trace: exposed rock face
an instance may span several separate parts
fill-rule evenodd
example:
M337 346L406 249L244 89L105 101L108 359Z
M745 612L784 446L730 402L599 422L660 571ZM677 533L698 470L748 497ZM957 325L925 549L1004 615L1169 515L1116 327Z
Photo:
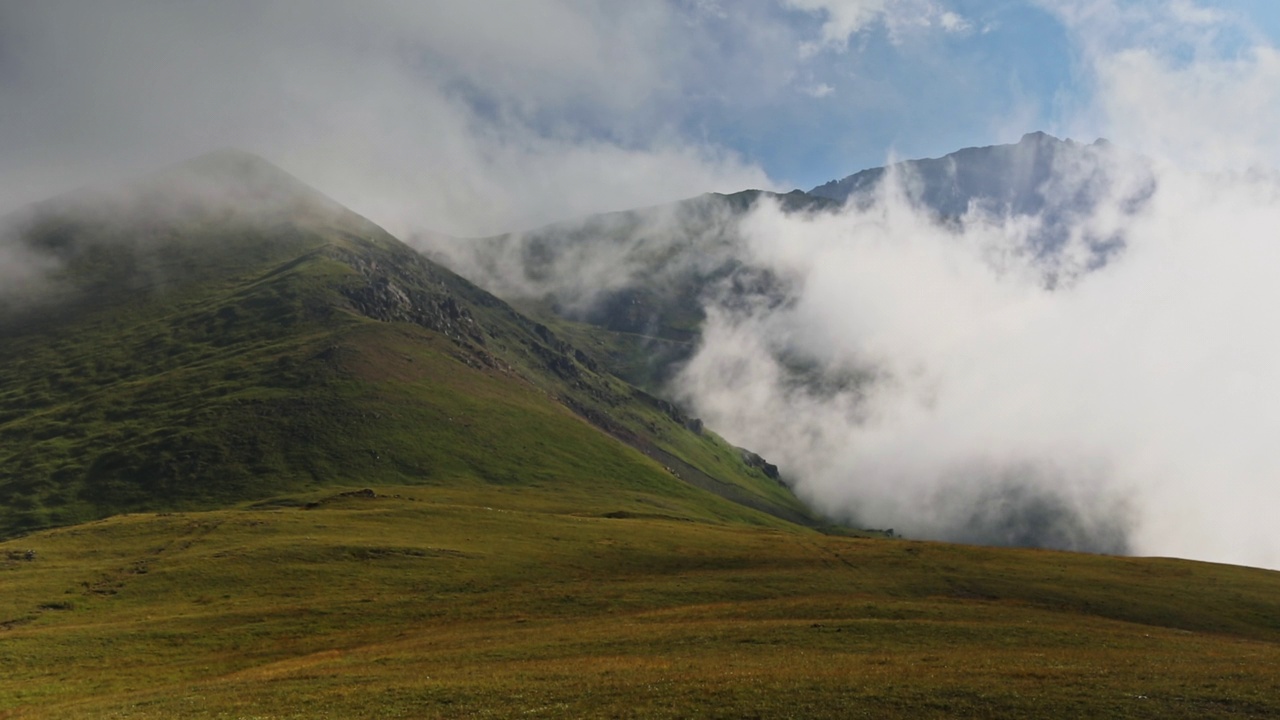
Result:
M767 462L760 455L745 449L739 448L740 454L745 464L755 469L759 470L765 475L773 480L781 482L779 471L777 466Z
M398 258L396 264L381 263L375 258L344 249L334 248L330 252L364 276L365 283L345 286L342 291L355 310L369 317L386 322L409 322L441 333L457 341L469 341L481 345L485 344L484 334L469 311L462 307L442 283L435 287L423 283L423 278L431 278L432 270L428 264L412 257Z

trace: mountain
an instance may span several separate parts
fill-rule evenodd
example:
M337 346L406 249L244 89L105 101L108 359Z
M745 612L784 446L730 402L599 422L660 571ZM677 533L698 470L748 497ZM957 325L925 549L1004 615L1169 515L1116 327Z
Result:
M854 355L857 337L836 357L826 350L842 340L788 332L787 312L812 301L803 274L791 270L786 258L799 244L773 250L772 243L799 243L806 219L826 243L857 242L862 227L876 243L877 229L896 218L933 226L942 242L1000 244L983 247L984 258L1032 273L1049 290L1102 266L1124 247L1124 215L1139 212L1154 188L1150 165L1101 141L1086 145L1031 132L1017 144L965 149L939 159L908 161L856 174L809 192L710 194L663 206L589 217L498 237L425 241L426 251L562 335L611 372L655 395L711 416L744 444L763 446L785 481L805 491L816 477L840 472L822 463L811 439L837 446L844 440L827 430L867 412L877 383L894 381L880 357ZM1124 553L1129 546L1123 521L1037 487L1024 468L1012 468L1004 479L987 472L958 484L962 487L993 486L970 497L937 500L940 527L923 530L902 515L883 522L942 539ZM716 358L681 375L700 347L711 315L717 318L715 344L701 358ZM751 214L762 203L771 203L794 221L782 224L771 214ZM859 523L878 524L863 508L837 505ZM824 307L824 313L859 315L854 308ZM758 414L744 422L748 406ZM826 298L840 295L827 286Z
M1091 176L1095 176L1111 146L1101 139L1087 146L1069 139L1062 140L1042 132L1026 133L1016 144L964 148L939 158L902 161L889 166L867 169L809 190L808 194L841 202L870 195L886 177L895 174L910 178L908 193L920 203L942 215L961 215L973 201L1015 214L1032 215L1063 201L1052 196L1052 185L1067 165L1083 166Z
M887 178L895 178L909 201L944 218L959 217L974 207L1001 216L1038 217L1044 225L1033 239L1040 253L1053 252L1068 240L1070 220L1086 216L1118 193L1124 196L1121 204L1134 211L1151 193L1154 181L1144 160L1127 157L1103 138L1087 145L1039 132L1025 133L1018 143L962 149L939 158L907 160L884 167L867 169L809 190L807 194L843 203L865 204L871 202ZM1097 238L1100 258L1113 250L1118 238Z
M1087 145L1033 131L1014 144L963 149L940 158L905 161L862 171L803 192L798 189L784 195L754 190L727 195L709 194L664 206L594 216L496 237L471 239L424 237L416 241L427 253L565 334L616 374L658 395L696 346L708 303L727 307L774 306L787 302L793 291L785 278L753 261L741 235L741 222L759 201L775 202L787 214L809 215L836 212L847 205L865 208L879 197L886 181L893 181L906 202L945 223L954 223L971 209L1002 217L1033 219L1025 251L1042 259L1066 252L1072 262L1098 268L1123 247L1124 239L1108 230L1079 232L1073 248L1066 247L1079 220L1108 202L1120 213L1138 212L1155 185L1145 160L1128 156L1103 139ZM828 383L848 380L810 377L803 358L790 358L801 382ZM1057 283L1056 271L1046 270L1046 284Z
M811 525L816 519L750 454L731 447L670 405L611 376L585 353L466 280L423 257L378 227L254 155L224 150L175 166L123 187L82 191L36 205L5 220L4 251L27 266L22 292L0 297L0 536L132 511L217 507L309 488L370 484L451 486L492 485L518 490L545 489L549 501L580 509L776 522L764 513Z
M691 353L705 318L703 308L707 293L781 293L781 280L751 265L743 258L739 223L762 200L776 203L788 212L807 214L835 211L840 203L798 191L785 194L751 190L730 194L711 193L668 205L600 215L485 239L420 238L414 243L430 255L561 332L619 376L653 393L660 393L673 371Z

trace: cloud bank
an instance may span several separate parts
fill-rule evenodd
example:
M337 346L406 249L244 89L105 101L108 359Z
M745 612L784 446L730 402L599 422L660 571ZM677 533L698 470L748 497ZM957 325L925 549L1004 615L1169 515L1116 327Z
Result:
M1272 277L1280 262L1280 176L1273 136L1263 129L1275 116L1274 48L1259 46L1227 58L1201 47L1189 57L1177 39L1166 47L1089 47L1088 61L1100 90L1092 113L1145 158L1139 164L1117 157L1110 200L1075 222L1064 252L1046 258L1026 250L1038 220L995 215L975 207L957 222L941 224L906 199L907 177L886 184L875 203L829 216L797 217L764 203L743 224L745 257L789 280L792 293L784 303L711 303L704 341L675 387L692 409L736 442L751 447L789 471L806 499L836 516L934 538L1178 556L1280 568L1280 537L1273 520L1280 499L1280 348L1280 287ZM1090 265L1089 238L1123 236L1125 249L1100 268ZM1108 3L1091 3L1088 15L1066 14L1086 34L1097 22L1121 22L1133 16L1095 13ZM1154 190L1138 208L1127 200L1155 174ZM1191 13L1198 24L1214 17Z
M711 190L773 185L759 166L705 136L690 134L681 111L690 95L745 82L763 58L739 67L707 59L715 22L683 4L541 0L513 3L426 3L379 0L357 4L327 0L298 3L236 1L179 5L141 0L89 3L54 1L3 4L0 19L0 213L78 186L108 182L228 145L259 153L398 233L422 227L460 235L490 234L587 213L665 202ZM743 58L784 41L761 34Z

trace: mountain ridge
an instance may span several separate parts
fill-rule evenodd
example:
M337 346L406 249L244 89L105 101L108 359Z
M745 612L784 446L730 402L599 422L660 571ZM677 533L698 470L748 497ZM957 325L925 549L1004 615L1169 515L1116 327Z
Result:
M6 341L0 351L0 523L10 533L133 509L204 506L333 482L354 483L365 474L397 482L473 481L528 484L518 466L560 470L584 482L592 473L584 458L597 458L623 487L636 486L627 474L680 499L689 513L748 517L759 510L814 524L812 516L784 487L741 462L713 433L694 434L674 407L652 401L595 366L591 358L540 325L259 157L223 150L161 171L119 192L80 192L34 208L19 242L56 263L47 281L62 290L43 305L0 311ZM532 439L535 427L563 436L561 453L578 446L584 459L546 457L554 445L536 441L519 452L495 453L505 431ZM645 453L664 452L720 481L696 490ZM492 418L494 424L449 428L438 424L465 406ZM735 510L697 494L718 489L757 508ZM423 429L421 442L393 419L399 415L405 427ZM392 384L418 404L385 393ZM413 365L435 368L434 378L408 369Z
M1046 200L1040 188L1051 178L1054 163L1065 160L1090 162L1090 153L1110 150L1112 144L1102 137L1089 144L1058 138L1042 131L1033 131L1024 134L1017 143L967 147L939 157L896 161L886 166L865 169L811 188L806 193L845 203L852 196L864 196L874 191L886 176L893 174L919 180L924 186L918 192L917 199L925 206L942 215L959 215L966 211L971 201L986 202L1013 214L1031 214L1044 208Z
M1149 167L1103 140L1087 145L1037 132L1025 134L1018 144L964 149L941 158L909 161L848 176L847 194L823 197L797 191L783 195L752 190L730 195L707 194L659 207L587 217L519 233L428 246L428 252L570 339L607 369L652 394L697 411L701 387L725 401L716 409L702 408L732 428L734 387L716 385L718 376L732 376L736 368L763 368L753 380L788 401L769 404L751 427L735 429L744 445L763 443L778 463L780 476L801 488L807 479L788 472L820 474L831 468L814 468L804 442L772 445L751 428L774 427L782 435L799 420L780 417L781 408L819 406L834 395L857 407L883 376L873 357L831 363L818 338L798 339L775 327L774 338L733 336L734 322L759 330L756 321L804 301L805 278L771 257L769 243L800 238L770 237L773 215L752 226L754 208L768 202L790 217L787 227L801 234L810 219L830 243L855 242L865 223L873 236L887 208L937 228L939 238L961 237L970 225L983 231L999 228L1005 241L992 255L1013 259L1047 290L1106 264L1126 243L1113 222L1089 223L1096 210L1104 217L1139 212L1153 190ZM1083 508L1039 487L1024 468L1013 468L1005 478L986 472L961 484L966 488L990 484L965 505L938 500L946 539L1124 553L1129 543L1124 518L1098 508ZM707 340L704 330L711 319L720 318L721 365L702 378L682 373ZM842 503L837 510L858 523L877 524L858 507ZM909 518L897 518L889 524L911 527Z

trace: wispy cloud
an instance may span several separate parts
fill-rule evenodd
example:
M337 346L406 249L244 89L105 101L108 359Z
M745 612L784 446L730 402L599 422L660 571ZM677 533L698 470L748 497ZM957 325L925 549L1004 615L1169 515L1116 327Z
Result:
M806 86L801 89L803 93L814 98L823 98L833 94L835 90L831 85L824 83L817 83L817 84Z
M972 24L962 16L954 12L948 11L943 11L938 17L938 25L947 32L952 33L960 33L969 31L972 27Z
M822 18L821 37L804 43L801 48L802 55L810 56L823 50L844 51L854 36L874 27L883 27L894 42L899 42L908 34L925 30L938 29L950 33L967 32L971 27L970 22L956 12L933 0L781 0L784 4L798 10L813 14Z

